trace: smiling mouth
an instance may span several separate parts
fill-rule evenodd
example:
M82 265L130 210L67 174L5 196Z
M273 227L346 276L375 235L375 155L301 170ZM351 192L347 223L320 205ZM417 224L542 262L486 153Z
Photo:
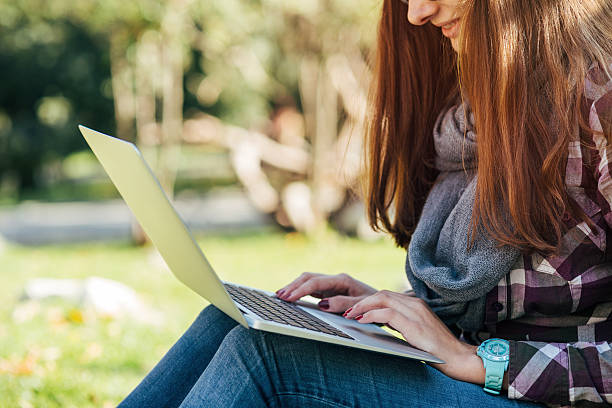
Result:
M441 25L442 34L447 37L449 38L453 38L457 37L458 33L459 23L459 18L457 18L442 26Z

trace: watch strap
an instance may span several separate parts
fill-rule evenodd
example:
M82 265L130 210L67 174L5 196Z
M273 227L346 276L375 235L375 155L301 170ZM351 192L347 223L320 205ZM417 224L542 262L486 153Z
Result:
M507 362L503 361L495 361L487 360L485 367L486 374L485 375L485 383L484 390L489 393L497 395L499 394L502 387L504 375L507 366Z

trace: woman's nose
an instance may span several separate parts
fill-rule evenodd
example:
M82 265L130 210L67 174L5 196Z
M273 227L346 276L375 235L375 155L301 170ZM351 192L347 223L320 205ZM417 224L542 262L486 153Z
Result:
M407 18L410 23L414 25L422 25L426 23L438 12L439 6L436 1L426 0L408 0L408 11Z

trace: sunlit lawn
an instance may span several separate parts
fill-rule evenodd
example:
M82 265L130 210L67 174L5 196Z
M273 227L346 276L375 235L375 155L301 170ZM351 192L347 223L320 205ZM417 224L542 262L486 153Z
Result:
M29 248L9 247L0 258L0 407L65 407L114 406L137 384L188 326L201 308L206 305L205 301L178 282L153 255L151 249L118 244L90 244L75 246ZM234 237L207 237L199 240L212 264L223 279L274 291L302 271L317 271L329 273L348 272L378 288L397 289L405 287L406 282L403 272L404 252L396 248L388 241L369 243L340 237L331 233L309 240L298 234L253 234ZM34 277L83 278L97 276L117 280L135 289L149 305L161 312L164 322L157 327L121 320L96 317L65 301L43 302L41 308L25 318L15 319L13 313L26 282Z

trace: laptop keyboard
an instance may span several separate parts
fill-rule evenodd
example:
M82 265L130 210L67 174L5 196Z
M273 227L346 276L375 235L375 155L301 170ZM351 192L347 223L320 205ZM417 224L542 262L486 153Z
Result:
M256 290L239 287L229 284L223 284L232 298L236 302L255 313L262 318L270 321L302 328L317 332L338 336L343 338L352 339L352 337L310 314L307 313L290 303L281 300Z

